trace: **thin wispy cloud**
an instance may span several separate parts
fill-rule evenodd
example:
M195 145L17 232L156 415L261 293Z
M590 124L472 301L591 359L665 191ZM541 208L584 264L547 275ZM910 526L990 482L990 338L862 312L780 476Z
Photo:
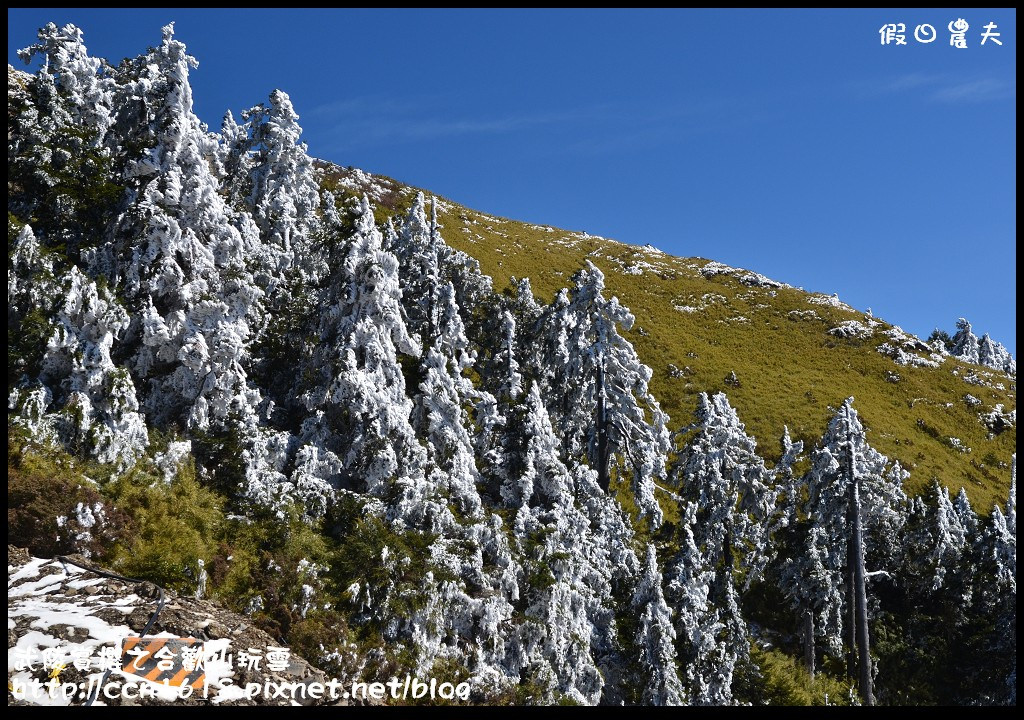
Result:
M1014 88L1004 81L992 78L983 78L946 86L938 89L931 95L931 99L939 102L950 103L977 103L1013 97L1014 93Z
M439 96L425 98L407 98L401 99L370 97L355 98L319 106L306 113L305 119L328 130L339 137L345 137L344 145L348 147L371 146L387 143L417 142L466 136L507 135L546 126L569 125L587 117L602 113L604 108L600 106L562 110L484 114L474 114L463 109L454 109L452 99Z
M896 94L908 94L927 101L950 104L980 103L1012 98L1015 94L1015 86L1006 81L995 77L966 77L962 74L946 73L910 73L878 82L860 84L858 88L863 95L867 97Z
M414 141L466 135L500 135L542 125L547 125L576 119L579 115L575 113L528 113L501 117L480 118L432 117L401 119L390 119L365 128L367 137L388 141L401 140Z
M403 97L358 97L321 105L310 110L303 117L333 139L331 151L476 136L510 136L542 129L560 140L546 150L575 155L597 155L616 154L678 142L680 138L713 130L739 117L749 118L749 107L758 105L749 98L689 99L686 103L667 105L626 105L608 102L573 108L558 108L506 113L476 113L464 106L458 107L459 98L433 94L427 96ZM748 112L737 113L739 107L747 107Z
M892 93L901 92L914 89L933 87L939 85L948 80L948 76L940 74L916 73L912 73L893 78L881 86L881 90L886 93Z

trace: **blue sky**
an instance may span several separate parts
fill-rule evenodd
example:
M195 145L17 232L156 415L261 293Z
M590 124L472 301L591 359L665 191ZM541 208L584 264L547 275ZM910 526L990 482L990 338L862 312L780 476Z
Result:
M192 76L197 115L216 129L226 108L236 112L264 100L275 87L291 94L312 155L394 177L486 212L656 246L673 254L711 258L816 291L837 292L843 300L925 337L936 325L950 331L961 314L1015 352L1016 14L1004 9L549 11L181 10L9 9L9 62L20 68L14 51L33 42L36 29L47 21L80 25L91 53L115 62L159 43L161 25L176 20L176 35L201 62ZM907 46L881 45L879 30L884 23L906 23ZM950 47L948 24L960 17L969 22L966 50ZM937 28L937 40L924 45L914 40L914 28L925 22ZM984 24L995 21L1002 45L980 44Z

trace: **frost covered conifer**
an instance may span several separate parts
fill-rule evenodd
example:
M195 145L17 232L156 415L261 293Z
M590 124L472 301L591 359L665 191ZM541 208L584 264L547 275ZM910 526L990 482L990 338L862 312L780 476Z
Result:
M934 519L932 523L932 546L929 560L933 564L934 570L932 589L937 591L946 580L947 573L954 572L968 541L965 530L949 497L948 489L939 485L937 481L933 484L931 493L935 498Z
M972 508L965 489L961 488L954 502L954 509L957 515L957 522L964 528L966 537L971 541L978 536L978 516Z
M769 557L768 523L774 509L776 493L771 486L771 474L756 451L756 441L749 435L723 392L712 396L702 393L698 398L696 434L686 448L682 450L672 469L672 477L681 488L682 496L697 505L701 527L698 531L698 544L707 548L714 566L724 562L730 570L736 569L748 572L747 583L757 579Z
M996 342L986 333L979 339L973 332L971 324L964 318L960 318L957 322L957 331L951 341L951 354L966 362L978 364L1007 373L1014 377L1016 372L1016 363L1015 359L1008 349L1000 343Z
M678 553L666 574L668 581L667 599L674 612L679 646L679 660L689 705L727 705L732 703L732 680L735 667L742 649L734 643L722 642L721 637L729 629L723 615L735 609L720 603L716 597L716 591L722 588L716 569L711 566L706 555L698 546L694 531L698 526L696 505L684 501L680 508L680 532Z
M335 297L323 316L321 332L321 358L316 365L328 375L310 388L302 398L311 414L304 429L302 441L318 446L317 455L331 454L340 460L340 467L328 456L321 470L308 469L324 479L342 473L353 488L386 499L405 492L422 497L416 487L421 484L425 455L409 421L412 405L406 394L405 382L397 353L417 358L422 350L417 338L408 332L402 314L397 259L381 247L382 240L368 199L364 197L359 207L353 237L349 240L342 266L344 280L335 286ZM401 512L413 512L413 508L403 506ZM322 408L322 417L314 414Z
M440 263L449 254L434 221L427 222L423 193L419 193L398 231L394 243L402 272L403 297L408 327L421 338L425 350L420 365L421 383L414 397L413 428L426 442L428 459L427 484L455 503L461 512L471 517L479 515L481 505L477 485L480 479L474 455L474 427L469 413L481 397L465 373L474 367L474 359L452 282L444 278Z
M961 318L956 322L957 330L952 339L953 346L951 354L967 362L979 364L979 344L977 336L973 333L971 324L965 318Z
M52 82L55 89L66 101L62 104L69 116L72 123L88 130L96 145L100 144L112 122L112 93L113 81L103 69L103 61L88 55L81 29L70 23L58 28L52 21L38 31L39 42L18 52L19 57L28 64L37 54L43 58L43 64L36 77L43 82Z
M1006 347L1000 343L993 341L987 333L984 334L979 342L979 363L985 366L1000 370L1010 375L1015 375L1016 371L1016 364L1015 359Z
M20 323L31 310L35 309L41 311L46 315L50 315L58 300L53 264L40 244L31 226L26 224L19 230L14 242L8 266L8 304L9 326Z
M140 413L134 384L128 372L114 363L111 357L111 349L129 326L129 315L106 288L100 288L74 266L54 278L53 269L36 242L30 226L25 225L19 233L8 273L9 317L22 318L29 309L43 309L52 318L46 329L45 346L18 348L28 354L21 369L28 371L11 397L12 409L20 410L24 418L15 421L24 424L44 422L49 426L59 425L59 433L68 444L105 463L111 463L123 470L137 459L149 443L145 420ZM45 401L40 403L42 396L30 389L37 382L46 388Z
M171 24L163 28L163 42L136 67L136 73L118 92L138 96L145 111L138 130L153 146L128 166L128 179L135 188L135 201L120 218L118 243L95 254L90 268L114 278L141 319L140 342L131 367L148 393L143 407L160 424L181 419L190 428L224 427L232 412L244 418L252 415L260 393L248 386L246 371L250 316L262 297L245 265L247 254L259 241L244 222L236 228L235 218L224 204L207 160L216 150L193 113L188 71L197 64L174 37Z
M974 616L982 619L984 630L979 642L984 663L975 671L984 694L978 699L986 703L1016 704L1016 537L1015 488L1015 459L1011 477L1011 502L1007 503L1006 513L996 504L984 525L978 547L978 561L976 579L978 590L972 611Z
M273 253L276 271L280 273L296 264L307 262L312 232L317 220L316 211L320 203L319 188L305 144L300 141L302 131L289 96L281 90L271 92L268 104L254 107L244 113L243 117L247 122L251 157L248 161L250 194L246 199L255 220ZM224 130L232 133L229 124Z
M679 679L675 644L676 634L672 621L671 612L665 600L662 588L662 574L658 566L654 546L648 545L641 578L633 597L633 610L639 614L640 623L636 641L641 650L641 664L646 681L640 701L646 705L685 705L685 691Z
M805 479L809 494L806 515L813 520L812 533L821 546L818 552L821 558L820 576L812 579L818 586L818 629L830 649L838 654L842 645L844 629L852 634L855 629L861 662L861 689L864 702L873 702L870 686L870 675L865 676L868 654L864 641L867 635L867 614L864 585L866 581L865 557L870 557L873 563L891 566L895 549L893 543L904 521L903 509L906 501L901 482L907 475L896 462L890 466L888 459L868 444L865 432L849 397L833 417L819 447L812 453L812 466ZM856 618L856 629L843 618L849 616ZM836 604L843 597L844 606Z
M543 320L545 360L550 370L545 389L550 408L556 415L568 458L583 457L598 474L599 484L606 493L613 466L631 472L631 486L641 513L655 528L662 523L662 512L654 496L654 478L663 477L670 440L666 425L668 418L650 392L648 386L653 371L640 361L633 346L619 332L618 327L628 330L634 322L633 315L614 298L604 299L604 274L589 261L587 267L574 276L574 287L568 295L559 293Z
M527 447L520 476L502 491L510 506L518 507L513 525L514 540L523 556L523 568L528 578L525 621L518 626L517 666L531 671L532 678L553 693L558 692L578 702L593 704L599 701L604 684L599 666L600 652L610 650L614 642L615 628L612 607L612 573L620 560L592 529L592 521L576 503L576 497L599 494L592 472L585 467L572 474L558 457L558 443L536 384L527 394L524 436Z
M123 470L137 459L149 444L146 424L139 410L135 387L128 371L113 364L110 354L115 339L125 331L129 324L128 313L105 291L101 291L76 268L72 268L64 280L64 301L57 312L57 325L48 342L42 365L41 379L52 389L57 390L74 423L72 430L76 443L101 462L114 464Z
M696 436L681 452L669 475L680 488L689 525L684 530L681 553L675 558L671 576L675 579L673 603L679 614L683 638L690 638L687 652L695 664L690 672L691 703L700 704L728 704L731 700L731 678L736 664L748 656L747 628L739 609L737 576L749 584L760 576L769 558L768 525L777 495L770 486L771 474L756 453L756 443L746 432L723 392L710 397L702 393L698 400ZM707 604L694 603L688 596L693 592L703 595L702 585L707 587ZM694 591L683 587L687 573L698 586ZM713 613L711 618L686 617L700 611ZM716 630L693 630L710 627Z

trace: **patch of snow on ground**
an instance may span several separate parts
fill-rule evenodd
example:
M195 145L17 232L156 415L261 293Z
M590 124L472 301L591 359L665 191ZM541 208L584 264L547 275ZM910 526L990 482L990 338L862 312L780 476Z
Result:
M833 307L839 309L851 312L856 312L853 308L840 300L838 294L828 295L811 293L806 299L808 303L817 305Z
M813 310L793 310L788 313L789 317L794 320L802 321L821 320L820 316Z
M834 336L844 338L852 338L863 339L870 338L874 332L873 328L868 325L855 320L849 320L841 323L837 326L830 329L828 333Z
M758 273L731 267L722 263L712 261L700 268L700 272L707 280L719 274L732 276L739 280L742 284L753 287L763 287L772 288L791 287L784 283L778 282Z

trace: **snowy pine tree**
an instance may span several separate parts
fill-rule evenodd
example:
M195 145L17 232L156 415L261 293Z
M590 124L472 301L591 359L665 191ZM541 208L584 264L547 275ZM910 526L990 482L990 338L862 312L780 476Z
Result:
M812 453L812 466L805 479L809 494L806 515L813 519L812 536L822 545L817 551L822 560L822 566L813 568L822 574L812 579L818 587L815 593L821 603L818 609L818 628L829 649L838 654L843 642L844 629L852 638L856 628L861 661L862 691L866 702L872 702L870 688L864 688L864 664L868 663L868 654L861 642L867 633L864 588L866 577L864 558L892 567L894 550L893 543L903 523L906 498L901 487L906 474L897 463L890 466L888 459L867 443L865 432L849 397L833 418L819 447ZM836 605L837 598L843 598L843 607Z
M971 324L964 318L961 318L956 322L957 330L952 339L953 346L951 354L967 362L979 364L979 346L977 336L973 333Z
M640 627L638 631L637 643L642 651L641 664L647 680L640 701L646 705L685 705L685 691L679 679L675 646L676 634L672 621L671 612L665 600L662 588L662 574L658 566L654 546L648 545L641 579L633 598L633 607L640 616Z
M672 575L676 580L676 591L672 599L682 623L689 613L698 612L700 605L689 605L689 590L680 584L688 572L699 585L706 585L709 594L705 611L713 612L713 619L689 619L699 628L706 624L717 629L711 633L714 640L683 626L683 636L700 642L686 651L695 664L690 677L691 702L698 704L729 704L732 698L731 679L736 663L745 660L749 652L746 625L739 611L738 579L747 585L759 578L769 558L768 526L777 495L770 485L771 475L756 451L756 443L746 432L723 392L710 397L702 393L698 399L696 437L681 451L669 475L679 487L691 525L685 529L681 552L675 559Z
M321 342L314 368L320 375L301 396L310 414L304 424L301 443L310 446L309 461L300 465L303 473L392 501L392 510L398 516L425 511L411 506L425 498L423 470L426 455L409 422L413 403L408 399L398 353L417 358L422 350L419 341L406 328L402 312L397 259L381 247L382 235L375 225L369 201L364 197L359 207L354 234L348 242L333 297L321 320Z
M614 651L615 633L613 586L617 576L637 576L638 561L630 545L632 536L618 506L599 490L594 472L583 466L573 473L559 459L559 446L537 385L533 385L525 398L522 433L524 443L518 465L520 472L501 490L508 506L517 508L513 528L514 542L524 559L526 618L519 628L515 663L536 683L579 702L594 704L601 698L604 687L600 666L602 657Z
M101 60L88 55L81 29L70 23L59 28L52 21L38 31L39 42L18 52L20 58L28 64L37 55L42 57L43 64L36 78L45 83L52 83L54 88L66 101L62 104L74 125L87 129L95 145L101 144L112 121L112 80L107 73Z
M633 315L614 298L604 299L604 274L589 262L587 267L574 277L575 285L569 296L560 293L544 316L545 362L551 370L544 384L550 407L557 418L568 458L584 458L589 466L597 471L601 487L607 492L611 473L617 468L631 473L631 486L641 513L655 528L662 523L662 512L654 496L654 478L664 477L665 461L670 443L666 424L669 420L647 388L653 372L640 361L633 346L618 331L619 326L628 330L633 325Z

